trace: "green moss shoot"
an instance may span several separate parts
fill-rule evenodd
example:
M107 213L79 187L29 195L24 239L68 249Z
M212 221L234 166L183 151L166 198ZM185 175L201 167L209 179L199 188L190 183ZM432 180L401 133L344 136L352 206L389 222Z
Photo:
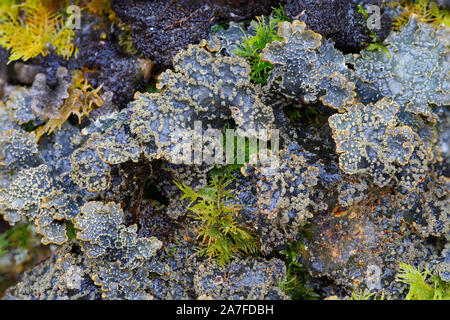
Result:
M273 65L271 63L261 60L260 54L266 45L276 40L281 41L282 39L277 34L277 27L280 22L287 21L287 18L284 11L284 9L280 4L280 8L273 8L274 10L272 14L268 19L268 21L262 17L258 17L252 22L255 26L255 35L251 36L247 35L244 30L242 30L243 34L242 43L234 53L239 56L247 59L251 67L251 80L256 83L267 84L268 74L273 69Z
M220 175L212 175L210 184L205 188L195 191L183 183L175 182L178 187L184 194L181 199L191 199L188 208L192 213L191 217L198 221L200 225L197 238L201 240L198 250L199 255L215 259L218 265L224 265L237 254L255 254L259 251L258 242L250 232L238 226L236 218L241 207L235 204L230 190L226 190L231 181Z

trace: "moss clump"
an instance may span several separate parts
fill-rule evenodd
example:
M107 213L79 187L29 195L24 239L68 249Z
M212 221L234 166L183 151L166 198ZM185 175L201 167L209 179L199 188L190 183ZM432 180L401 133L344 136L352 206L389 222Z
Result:
M54 1L44 0L27 0L21 3L14 0L2 1L0 8L0 46L10 50L9 62L21 59L25 61L40 55L46 56L52 47L58 55L60 55L68 60L76 50L73 42L75 35L75 31L65 21L64 15L58 11L62 9L55 6Z
M261 60L260 54L266 45L276 40L281 41L282 39L277 33L278 23L284 21L288 20L284 12L284 8L280 5L278 9L274 8L272 15L268 19L268 20L263 17L258 17L250 23L254 24L254 36L249 36L242 30L243 34L242 43L234 53L235 54L248 60L251 67L251 80L256 83L267 84L269 71L273 69L273 65L269 62Z
M49 134L53 132L56 128L61 129L62 124L72 115L77 115L80 123L83 117L88 116L91 111L96 107L100 107L103 103L104 99L100 92L103 84L97 88L93 88L85 75L85 72L79 70L75 70L72 77L73 81L72 85L67 89L68 96L62 105L58 110L58 112L49 117L46 123L35 130L36 138L39 140L42 135L46 133Z
M389 4L395 7L400 7L402 11L398 17L392 23L394 30L400 30L400 28L408 24L412 15L415 15L417 20L420 22L428 23L429 24L436 28L442 27L443 26L450 27L450 10L441 8L438 5L435 1L423 0L402 0L391 4Z
M29 243L30 232L28 223L27 224L19 225L15 226L8 230L0 234L0 256L8 252L13 248L21 248L27 250L29 246L28 241Z
M110 0L80 0L81 4L84 4L84 7L91 13L100 16L105 16L109 18L111 20L116 20L117 18L114 12L111 8L111 4Z
M295 242L290 243L288 249L279 252L286 257L285 261L287 270L286 271L286 279L279 282L279 286L285 294L289 295L293 300L315 300L320 299L319 295L313 291L308 289L305 284L308 276L304 266L297 261L297 257L306 250L305 245L298 241L293 241Z
M410 265L405 263L399 263L400 270L396 277L396 281L407 284L409 287L405 300L450 300L450 283L442 280L439 276L435 276L426 268L422 272L419 267L417 269ZM384 292L371 291L371 290L366 289L355 292L345 299L354 300L376 300L377 295L380 300L385 300Z
M404 263L400 263L400 271L397 277L397 281L405 283L409 285L409 291L406 297L406 300L450 300L450 283L442 280L438 276L434 276L426 267L424 271L422 271L418 268L416 269L410 265Z
M215 258L218 265L224 265L238 253L255 254L258 252L258 243L252 234L237 225L236 220L240 207L232 202L232 196L230 190L225 190L232 181L218 175L213 175L210 184L205 188L195 191L183 183L175 182L178 187L184 194L181 199L189 198L191 201L187 208L194 213L191 217L200 222L198 238L201 238L201 245L198 251L200 256L206 255L209 258Z
M351 300L376 300L377 292L371 292L370 290L366 289L363 291L364 290L360 290L357 292L352 292L352 295L348 298ZM382 294L379 300L384 300L384 294Z

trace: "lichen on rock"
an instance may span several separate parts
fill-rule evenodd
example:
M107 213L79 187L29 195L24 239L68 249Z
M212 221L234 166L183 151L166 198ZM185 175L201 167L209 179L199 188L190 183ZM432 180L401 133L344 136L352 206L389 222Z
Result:
M111 169L109 165L101 160L96 149L89 146L85 146L76 150L71 157L72 169L70 174L71 178L78 186L91 192L101 191L107 189L110 185L111 181L111 177L110 173Z
M269 76L269 83L275 90L280 91L289 98L306 103L311 103L319 100L323 103L341 112L345 110L347 105L353 103L355 95L355 86L351 81L350 71L346 66L343 54L333 47L333 43L307 28L306 23L295 20L291 23L287 22L281 22L278 29L278 35L284 40L280 41L276 40L266 46L261 54L261 60L272 63L274 67Z
M364 86L369 87L378 94L374 98L378 100L382 97L386 97L398 103L400 107L400 117L403 118L403 114L408 112L425 117L428 121L435 122L437 118L432 108L433 105L450 105L450 80L448 71L448 64L449 50L437 35L436 29L425 23L418 23L416 19L412 18L409 23L398 32L393 32L385 41L389 54L367 50L362 51L360 55L348 56L345 61L354 65L357 78L363 82ZM403 122L408 125L407 117ZM364 100L368 97L360 96Z
M74 36L81 55L62 62L51 50L46 57L36 57L28 65L0 66L0 215L11 225L32 224L41 244L50 245L52 255L25 273L19 283L7 291L5 299L288 299L287 294L304 288L289 288L305 281L305 288L317 288L322 298L332 294L341 297L359 289L382 290L388 298L405 298L406 285L395 281L400 262L427 268L447 282L449 278L449 126L448 30L438 30L413 20L404 28L391 34L385 42L388 52L363 51L358 55L346 56L335 47L331 39L350 39L349 46L358 47L358 39L365 41L358 15L352 18L347 29L331 25L339 17L335 11L323 16L333 18L321 27L313 24L325 20L310 14L326 9L328 2L297 17L295 3L310 7L314 1L285 0L288 17L306 21L281 22L276 28L281 39L267 44L260 56L272 68L267 85L255 85L248 62L233 53L243 34L253 34L256 24L238 23L251 12L265 12L272 1L241 1L133 1L136 7L114 0L107 19L82 14L83 27ZM202 215L191 215L189 201L200 194L234 206L230 226L237 225L249 235L232 249L243 253L222 264L202 254L211 239L219 239L202 232ZM116 41L120 32L114 12L130 21L134 41L146 52L122 52ZM142 63L150 68L153 63L141 60L142 55L155 58L155 71L168 64L174 67L160 73L143 93ZM213 163L206 161L209 151L228 153L230 145L240 148L235 158L245 155L243 163ZM218 177L225 181L228 191L223 198L211 182ZM356 2L335 1L333 5L341 11L349 7L355 15ZM158 20L150 8L184 20ZM237 20L225 26L218 18L223 16ZM198 32L181 39L180 35L199 26ZM200 39L218 22L207 42ZM240 138L259 138L257 146ZM211 210L211 218L224 214L218 210ZM102 82L111 92L99 93ZM228 128L234 132L233 141L227 139ZM205 19L210 12L218 15L198 22L195 18ZM160 38L162 46L149 53ZM248 251L246 242L252 240L252 249ZM156 35L146 43L145 35ZM155 25L168 29L148 29ZM0 253L4 250L0 234ZM356 30L350 38L346 31ZM33 85L20 88L17 83ZM186 188L180 191L178 181Z
M92 277L95 284L101 288L103 299L118 300L152 300L153 298L146 290L150 281L149 278L148 270L144 268L139 268L136 270L123 269L120 264L121 263L115 262L117 263L107 264L103 266L99 266L95 269L98 269L97 273Z
M132 103L133 113L130 125L132 132L146 143L153 141L159 149L170 145L174 135L180 133L180 130L194 130L194 121L203 121L213 127L222 130L227 119L233 119L237 125L237 133L244 136L250 136L255 135L257 131L263 129L270 130L273 119L272 110L261 103L259 88L250 83L250 70L248 64L241 58L224 57L207 51L200 46L190 45L188 49L180 52L174 59L174 71L168 70L160 75L157 87L165 90L160 94L144 94L138 95L136 101Z
M0 167L7 168L10 170L16 170L22 168L34 167L42 162L42 158L39 154L34 133L27 133L22 130L12 129L0 133Z
M193 131L199 129L203 134L208 128L221 130L225 128L227 121L232 120L237 124L236 134L245 137L257 137L260 130L271 132L273 120L272 108L262 103L260 88L250 83L249 65L241 58L224 57L216 53L210 53L200 45L191 45L176 56L174 60L174 71L168 70L160 75L157 86L163 92L153 93L137 93L135 98L124 111L101 118L86 130L89 138L85 145L73 153L71 160L73 168L71 175L73 180L81 187L90 191L101 191L109 187L111 167L128 161L137 162L142 155L149 161L162 158L171 163L177 164L192 161L192 153L185 160L182 147L193 148L199 147L192 144ZM205 138L202 143L215 145L223 142ZM198 128L196 122L201 124Z
M16 285L9 288L5 295L5 300L74 300L97 299L101 298L101 291L90 278L91 269L89 266L86 256L80 254L75 245L66 244L57 249L53 256L39 264L34 268L24 273L22 280Z
M136 234L137 226L133 225L127 227L123 224L124 214L120 206L114 203L88 202L81 209L81 214L75 218L75 228L81 231L77 232L77 238L81 241L80 246L89 258L97 258L106 256L113 261L120 261L120 267L124 269L133 269L142 264L142 261L149 258L161 247L162 243L155 238L138 238Z
M374 179L374 183L381 187L388 185L394 177L399 175L399 183L411 188L422 180L427 170L428 160L419 137L409 126L400 126L397 116L400 108L397 103L385 98L374 104L364 105L360 103L350 106L345 113L332 115L329 119L329 124L333 131L333 137L336 142L336 152L340 155L339 159L340 169L349 174L368 175Z
M34 168L22 169L18 172L16 179L14 178L8 188L2 188L0 191L0 195L1 211L5 214L5 218L12 224L14 224L20 220L20 216L23 215L32 218L36 217L39 213L40 205L44 196L52 189L52 180L49 169L44 163Z
M219 268L214 262L209 262L198 266L197 271L194 277L194 288L200 299L224 299L228 300L247 299L286 299L285 295L276 284L283 279L283 274L285 274L285 267L282 261L277 259L272 259L268 261L264 261L260 259L250 259L238 260L233 261L223 269Z

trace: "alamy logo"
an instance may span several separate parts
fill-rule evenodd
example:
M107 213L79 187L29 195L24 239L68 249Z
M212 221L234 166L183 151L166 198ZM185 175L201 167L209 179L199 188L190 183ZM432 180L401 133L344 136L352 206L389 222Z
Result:
M367 28L370 30L380 30L381 28L381 18L380 9L381 8L376 5L369 5L367 8L367 13L369 16L367 20Z
M71 5L69 6L68 6L66 11L69 16L68 17L66 21L66 27L71 30L77 30L81 29L81 9L79 6L75 5Z
M382 271L380 267L376 265L368 265L367 269L366 278L366 284L368 289L371 290L377 290L381 289L381 279Z
M249 137L244 137L245 133L238 130L228 129L224 132L217 129L210 128L203 130L202 121L195 121L193 130L179 130L171 133L171 144L170 155L172 162L180 164L192 164L196 165L207 164L214 165L237 164L242 164L246 163L255 164L259 162L265 166L269 166L273 170L278 169L279 139L279 131L275 129L269 131L264 129L257 131L253 131Z

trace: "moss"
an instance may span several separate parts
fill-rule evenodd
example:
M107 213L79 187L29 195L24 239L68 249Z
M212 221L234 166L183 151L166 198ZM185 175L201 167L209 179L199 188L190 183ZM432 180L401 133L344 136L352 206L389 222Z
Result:
M9 0L0 7L0 45L10 51L9 62L21 59L26 61L39 55L47 55L53 46L56 53L62 56L68 60L76 51L73 41L76 33L66 23L63 14L59 12L59 8L55 8L54 2L47 0L27 0L21 3Z
M229 27L229 23L226 21L218 21L215 25L211 27L211 31L216 31L225 30Z
M400 263L400 271L397 276L397 281L405 283L409 286L409 290L405 300L450 300L450 283L442 280L437 276L434 276L426 267L424 271L422 271L418 268L416 269L412 266L404 263Z
M210 183L207 188L204 188L198 191L193 190L185 184L175 182L178 187L184 194L181 199L190 199L188 209L194 213L191 217L200 222L198 236L201 240L201 244L198 250L200 256L206 255L209 258L214 258L219 265L224 265L237 254L256 254L258 250L257 242L252 234L248 231L238 226L236 220L240 207L234 204L230 190L225 190L231 181L217 175L213 175Z
M309 123L313 123L320 124L319 111L314 108L314 106L303 106L300 108L297 106L293 105L289 105L283 109L284 112L291 122L291 123L295 123L298 120L303 120L308 122Z
M105 16L109 18L111 20L116 20L117 18L114 13L114 12L111 8L111 1L109 0L78 0L78 2L86 8L90 13L101 16Z
M320 299L320 296L312 290L306 287L306 282L309 277L305 268L297 259L299 255L306 251L305 245L298 241L290 242L288 248L289 249L280 251L280 254L285 255L286 273L286 279L279 282L279 287L288 295L294 300L315 300Z
M420 22L427 23L431 25L436 28L442 28L443 26L450 27L450 10L448 9L440 8L436 1L424 0L401 0L397 2L389 3L389 5L393 6L400 9L400 14L395 18L393 22L393 26L394 30L400 30L404 26L408 24L412 15L415 15L417 20Z
M76 230L72 221L68 221L67 226L67 234L68 240L69 242L76 238Z
M351 301L352 300L377 300L377 292L372 292L369 290L365 289L364 291L362 290L357 291L359 292L352 292L351 296L349 297ZM379 300L384 300L384 295L382 294Z
M57 128L61 130L62 124L72 115L76 115L80 124L83 117L87 117L94 107L99 107L103 104L104 99L100 91L103 85L101 85L97 88L94 88L89 84L84 72L75 69L72 76L72 84L68 87L67 92L68 95L61 106L51 114L47 112L48 118L45 124L39 127L35 131L36 137L39 141L42 135L52 133Z
M284 12L284 8L280 5L278 9L274 8L272 15L267 19L263 17L257 17L256 20L252 20L250 24L253 24L252 32L255 35L247 35L244 30L241 29L244 34L242 38L242 43L233 53L248 60L251 67L251 80L256 83L267 84L269 73L269 71L273 69L273 65L269 62L261 60L260 54L267 44L277 40L283 40L277 33L278 24L283 21L287 21L287 18Z
M118 42L121 48L127 53L131 55L137 55L139 52L134 45L132 38L132 29L130 25L122 22L121 21L118 25L120 31L118 37Z
M399 270L396 276L396 282L404 283L408 286L408 290L404 300L450 300L450 283L443 280L438 276L433 275L426 267L423 271L418 267L416 268L408 264L400 262L399 265ZM354 300L377 300L377 296L381 300L385 299L384 291L372 291L367 289L361 290L355 291L348 297L345 299Z
M0 234L0 256L11 250L13 248L20 248L28 250L29 244L28 245L30 234L29 225L25 224L19 225L19 224Z

